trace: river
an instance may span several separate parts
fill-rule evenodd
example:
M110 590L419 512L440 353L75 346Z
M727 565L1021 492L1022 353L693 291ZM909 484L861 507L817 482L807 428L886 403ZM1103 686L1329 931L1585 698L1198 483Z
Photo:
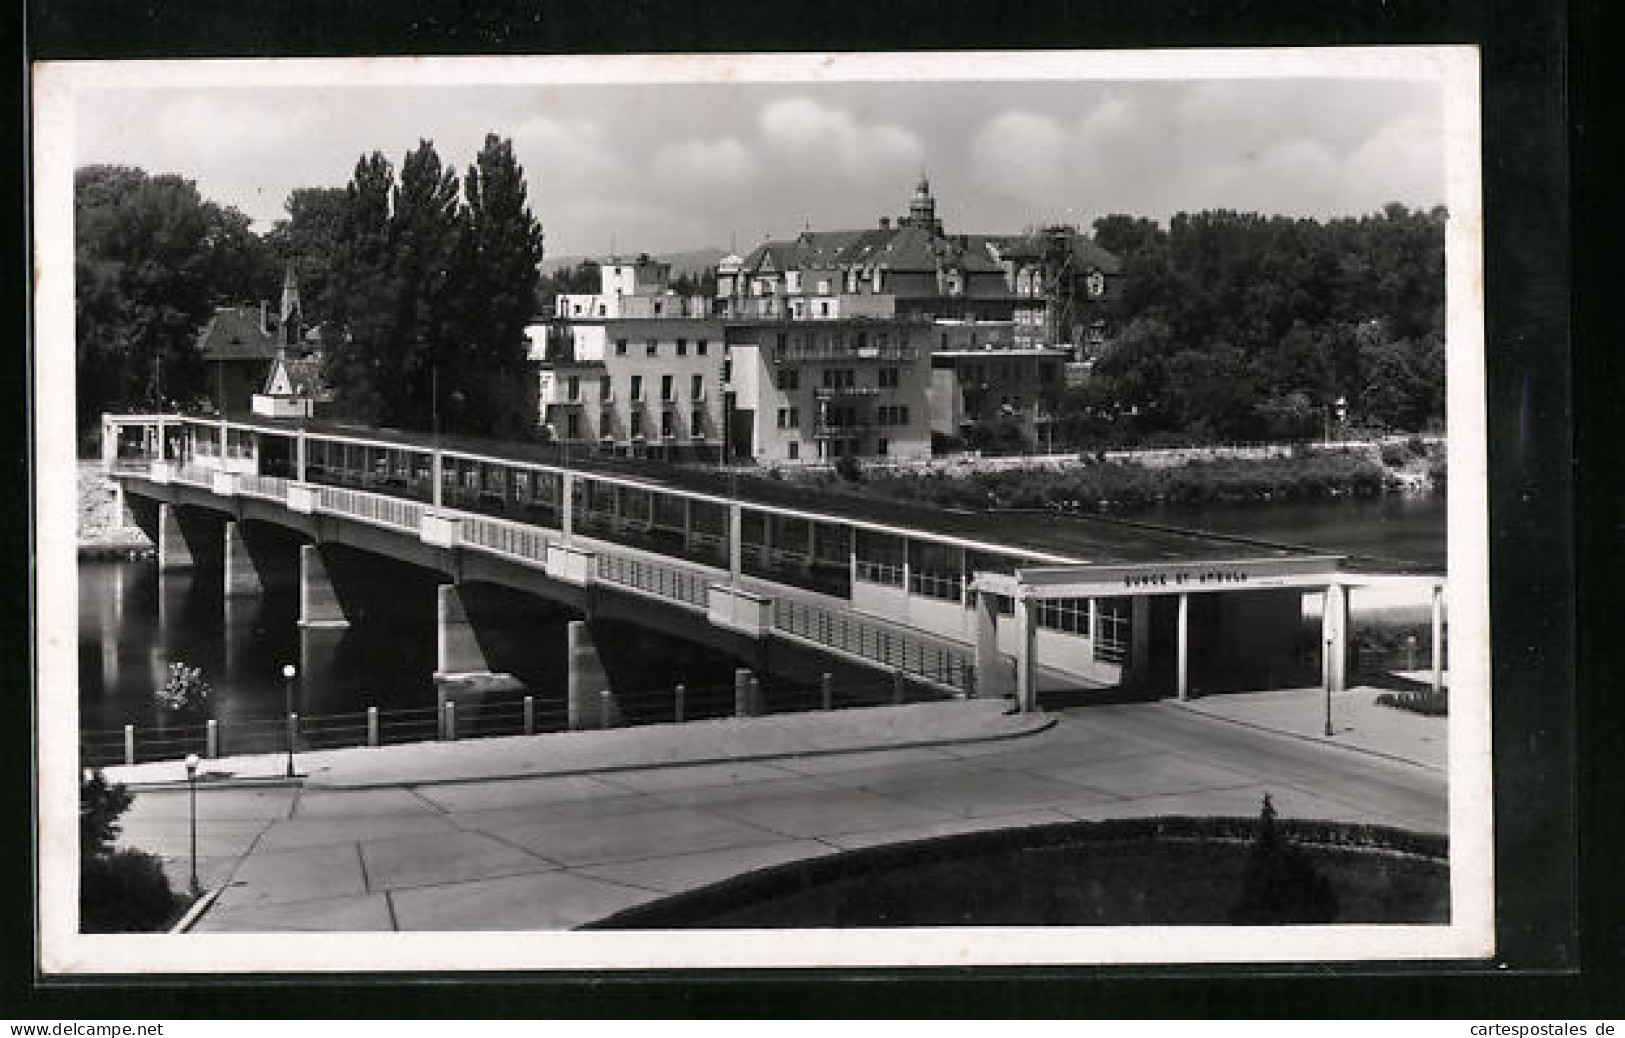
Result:
M284 698L281 666L292 661L304 671L295 685L295 708L306 715L352 712L373 704L384 710L435 704L434 575L380 567L368 617L315 653L296 625L298 599L289 586L253 596L224 597L218 581L180 572L159 575L154 560L79 562L79 697L81 730L114 730L127 723L145 727L159 722L152 691L163 684L168 664L178 660L201 668L216 692L212 713L222 721L277 716ZM1134 514L1136 520L1228 533L1441 569L1445 558L1445 499L1441 495L1327 502L1161 509ZM626 627L602 650L615 661L617 686L659 690L681 680L696 688L727 685L735 661L653 631ZM535 602L508 637L523 642L514 671L532 688L563 688L565 623L571 617L562 610ZM1417 620L1425 615L1426 599L1355 593L1350 601L1357 620ZM1318 607L1318 596L1305 596L1307 621Z

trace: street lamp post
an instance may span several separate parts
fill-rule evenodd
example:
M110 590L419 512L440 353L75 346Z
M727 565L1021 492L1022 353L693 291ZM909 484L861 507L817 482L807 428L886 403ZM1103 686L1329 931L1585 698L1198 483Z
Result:
M284 721L286 728L286 748L287 752L286 777L291 778L295 777L294 762L294 737L292 720L294 709L293 688L298 669L289 662L282 667L282 675L284 679L285 704Z
M189 789L190 871L190 890L194 896L198 895L201 891L197 870L197 820L196 797L196 775L199 764L199 756L193 752L184 759Z

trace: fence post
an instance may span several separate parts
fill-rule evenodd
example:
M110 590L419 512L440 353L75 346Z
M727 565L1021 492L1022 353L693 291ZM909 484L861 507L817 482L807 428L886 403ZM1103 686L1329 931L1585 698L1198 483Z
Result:
M749 683L751 676L750 669L740 668L735 670L735 715L739 717L749 717Z
M445 741L456 741L458 737L456 714L456 704L454 700L448 699L445 705Z
M763 712L762 705L760 679L753 674L749 680L749 711L751 716L760 716Z
M525 735L533 735L535 731L535 705L534 696L526 695L523 699L523 731Z
M205 741L205 756L209 759L215 759L219 757L219 737L218 720L209 718L206 722Z
M893 670L892 691L892 702L899 705L905 702L905 675L901 667Z
M368 706L367 711L367 747L377 748L380 742L379 723L379 715L377 706Z
M600 729L608 729L611 725L611 690L604 689L599 692L600 704Z
M125 724L124 729L124 759L126 765L133 765L135 761L135 730L133 724Z
M674 722L681 723L685 720L686 706L686 688L684 684L680 683L675 686L674 693Z

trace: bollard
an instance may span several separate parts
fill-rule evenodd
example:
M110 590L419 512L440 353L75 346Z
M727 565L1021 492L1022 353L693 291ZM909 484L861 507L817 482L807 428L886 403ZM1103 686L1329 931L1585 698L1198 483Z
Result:
M739 717L749 716L749 683L751 676L750 669L740 668L735 670L735 715Z
M458 737L456 714L456 704L454 700L448 699L445 705L444 717L445 735L445 741L456 741Z
M599 696L600 702L600 729L608 729L611 725L611 690L600 690Z
M367 739L366 746L375 748L379 745L379 715L377 706L368 706L367 711Z
M897 669L893 671L892 692L892 703L899 706L905 702L905 694L906 688L904 671Z
M680 683L675 686L674 695L674 723L683 723L685 716L686 686Z
M209 718L206 722L205 743L205 757L209 759L215 759L219 757L219 735L218 720Z
M526 695L523 699L523 731L525 735L533 735L535 731L535 704L533 695Z
M825 711L833 709L833 677L831 673L823 672L820 678L821 708Z
M750 716L761 716L763 712L760 681L756 676L752 675L749 681L748 703Z
M124 729L124 756L126 765L133 765L135 761L135 730L133 724L125 724Z
M1418 638L1414 635L1408 635L1405 640L1406 669L1413 672L1416 668L1416 662L1418 647Z

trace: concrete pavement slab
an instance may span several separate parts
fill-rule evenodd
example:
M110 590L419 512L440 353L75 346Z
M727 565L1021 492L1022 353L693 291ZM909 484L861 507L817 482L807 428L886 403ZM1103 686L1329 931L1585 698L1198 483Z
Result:
M447 811L466 811L499 808L536 806L546 804L625 796L626 788L612 786L593 778L581 776L564 776L520 779L506 779L414 787L418 795Z
M554 869L553 862L485 834L461 831L452 833L364 840L360 845L368 885L371 890L395 889L452 883Z
M713 806L709 810L790 837L815 837L851 831L920 825L950 817L949 812L862 790L826 788L803 788L750 799L735 800Z
M200 787L197 793L197 808L199 816L220 819L267 819L288 817L298 790L290 787L267 789L208 789ZM170 817L186 818L191 810L187 790L134 790L131 806L125 816L129 820Z
M995 815L1046 807L1076 797L1079 793L1075 786L1034 775L1026 775L1018 772L986 770L965 781L952 782L938 779L912 780L887 786L883 792L905 801L961 816Z
M954 818L924 825L863 832L848 833L823 837L824 841L844 849L854 849L891 843L933 838L970 832L1068 822L1075 820L1070 816L1051 809L985 816Z
M780 841L784 838L779 834L700 810L660 809L613 819L610 824L590 818L556 822L505 831L504 838L535 853L570 866L626 861Z
M759 869L834 853L837 849L820 841L796 840L647 859L642 861L582 867L571 870L574 874L601 879L630 886L672 893L695 889Z
M326 844L354 843L359 840L455 832L456 828L442 815L385 815L375 816L295 818L273 823L262 835L256 849L268 851L320 846Z
M354 843L250 854L243 858L230 886L217 902L218 907L242 907L247 905L314 900L320 898L363 894L367 892L358 849Z
M297 931L324 932L391 931L394 927L386 895L368 894L356 896L236 907L216 905L189 931L195 933L244 933Z
M784 779L673 790L646 794L652 801L669 806L709 809L733 802L761 800L779 796L792 796L807 790L829 788L819 779L803 776L789 776Z
M199 856L228 857L239 857L247 853L261 834L261 829L245 832L216 834L205 826L201 826L195 845ZM118 846L161 855L185 856L192 852L192 843L189 834L183 831L178 833L132 833L120 838Z
M609 820L618 816L643 812L663 806L646 795L632 794L621 797L609 797L523 807L516 807L448 812L444 817L458 829L495 833L553 822L584 818L600 819L611 825Z
M1249 785L1254 778L1242 772L1214 766L1187 755L1162 753L1131 757L1093 765L1083 765L1064 774L1068 782L1129 798Z
M558 871L397 891L390 894L399 930L552 930L569 929L666 895Z
M430 814L438 813L437 808L409 790L402 788L382 788L376 789L334 791L322 790L307 790L297 801L293 816L297 818Z
M940 779L959 781L981 774L983 762L945 759L900 763L896 765L827 772L813 777L820 784L838 788L865 789L881 792L901 786L912 786Z
M918 747L905 749L786 758L772 762L776 768L804 775L814 776L887 767L896 765L938 761L949 759L945 751L933 748Z
M720 764L676 766L638 771L615 772L600 776L600 780L610 785L643 792L657 792L671 790L742 784L786 779L787 771L774 765L751 762L731 762Z
M197 873L200 887L206 891L220 886L228 881L240 859L240 855L200 856L197 861ZM188 891L191 874L191 860L188 853L159 853L163 870L173 892L180 893Z

